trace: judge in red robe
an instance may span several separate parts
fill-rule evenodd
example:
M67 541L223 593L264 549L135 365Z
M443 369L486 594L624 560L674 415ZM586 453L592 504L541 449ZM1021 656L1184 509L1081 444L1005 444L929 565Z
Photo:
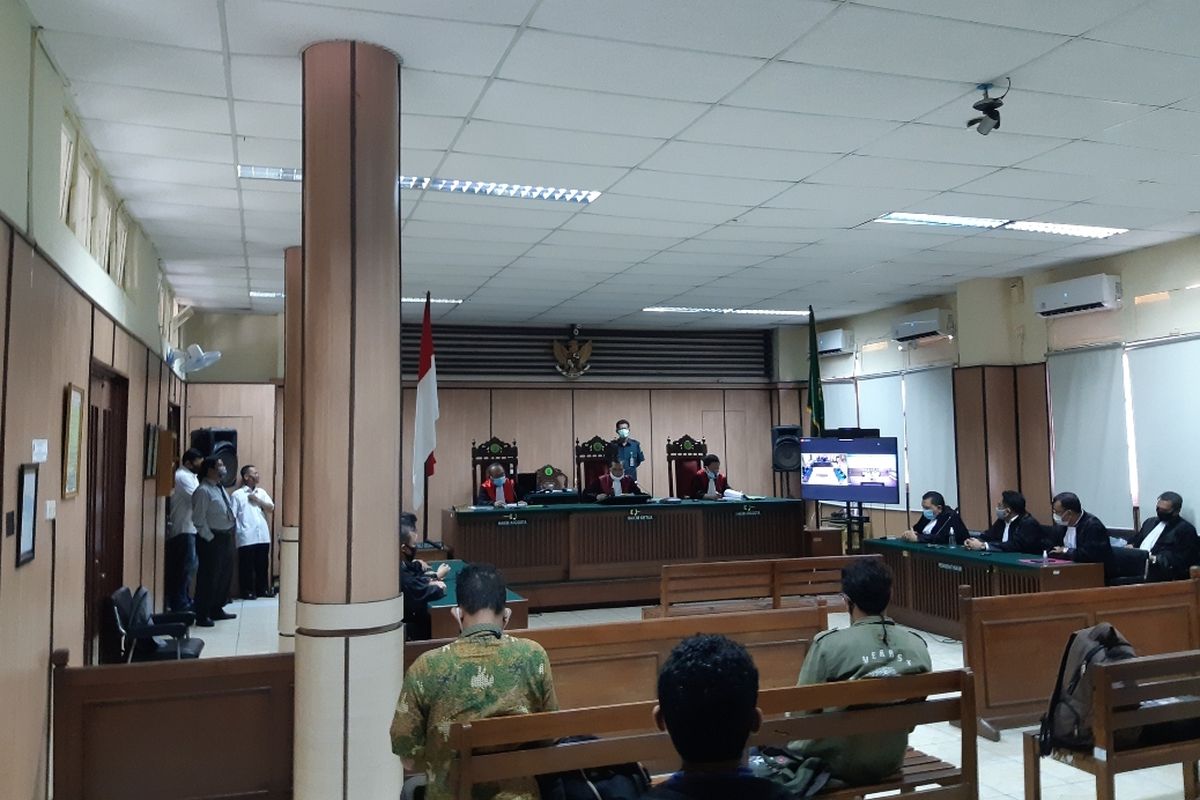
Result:
M633 478L625 474L623 462L618 458L609 460L609 470L600 476L587 488L585 495L589 500L598 501L614 496L638 494L645 494Z
M703 463L703 468L697 472L693 478L689 496L693 499L718 499L722 497L726 489L730 488L725 475L720 472L720 458L714 454L704 456Z
M488 469L488 477L480 486L476 501L477 506L500 506L517 503L515 487L515 481L505 474L504 466L494 462Z

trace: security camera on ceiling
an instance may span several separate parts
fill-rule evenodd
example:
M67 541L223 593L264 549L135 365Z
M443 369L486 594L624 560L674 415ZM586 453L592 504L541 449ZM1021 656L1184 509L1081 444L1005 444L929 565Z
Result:
M1008 79L1008 87L1003 95L996 97L989 96L989 90L993 88L993 84L982 84L977 87L983 91L983 98L973 104L973 109L979 112L983 115L967 120L967 127L975 126L978 133L985 136L1000 127L1000 115L999 110L1003 103L1003 98L1006 97L1011 88L1011 79Z

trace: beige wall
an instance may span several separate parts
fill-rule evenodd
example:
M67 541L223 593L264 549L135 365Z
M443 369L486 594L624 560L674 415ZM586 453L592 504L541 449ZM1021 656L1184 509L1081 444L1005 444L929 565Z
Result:
M668 494L665 442L686 434L706 438L710 452L718 453L733 488L753 494L773 494L770 437L781 396L786 394L785 419L799 417L795 392L780 393L767 387L715 389L706 388L590 387L557 385L494 389L447 385L440 388L436 473L430 480L429 514L431 538L439 538L442 509L471 502L473 489L470 461L470 444L496 436L519 445L521 472L532 471L548 463L565 471L575 484L574 440L584 441L596 435L611 439L617 418L630 419L634 437L640 441L647 460L639 469L639 482L645 490L657 495ZM415 408L415 389L403 390L403 440L401 494L406 510L412 498L411 455Z
M283 379L283 314L267 315L244 313L197 312L183 325L180 345L185 348L191 344L198 344L206 351L217 350L222 352L222 357L216 364L188 376L189 383L263 382Z
M48 439L48 458L39 471L35 559L17 568L13 538L2 539L0 550L0 706L6 717L0 729L0 798L36 800L46 797L49 671L51 649L69 648L72 664L80 664L83 650L84 579L88 558L85 535L87 486L86 455L82 461L79 493L73 498L61 498L64 398L67 383L88 387L93 359L129 380L123 583L132 587L145 584L161 602L164 502L155 496L153 480L142 479L144 434L147 422L164 425L167 393L177 391L156 354L98 310L25 240L16 237L9 264L9 227L0 224L0 285L12 287L11 316L0 321L8 340L7 403L3 408L4 446L0 459L0 512L16 511L15 487L18 466L31 460L32 439ZM56 503L55 521L45 519L48 499Z

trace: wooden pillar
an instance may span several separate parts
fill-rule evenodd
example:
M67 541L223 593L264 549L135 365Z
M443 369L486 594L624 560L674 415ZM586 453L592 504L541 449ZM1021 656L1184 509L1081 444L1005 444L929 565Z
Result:
M300 439L301 433L303 333L303 276L302 247L296 246L285 249L285 306L283 446L282 450L283 474L281 505L281 524L279 536L280 564L279 615L278 627L281 651L293 651L298 590L300 517Z
M315 43L304 51L303 315L301 392L299 590L296 619L295 799L300 800L373 800L399 797L402 770L390 747L387 731L401 684L403 655L402 600L399 590L400 363L399 174L399 64L395 54L374 45L343 41Z

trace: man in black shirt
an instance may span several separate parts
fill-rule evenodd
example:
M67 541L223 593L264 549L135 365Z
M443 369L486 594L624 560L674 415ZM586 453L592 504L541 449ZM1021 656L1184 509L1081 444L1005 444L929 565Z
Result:
M433 572L426 563L416 558L417 531L415 514L404 512L401 516L401 553L403 558L400 567L401 590L404 596L404 610L405 636L406 642L431 639L431 621L428 604L445 596L446 588L443 578L450 569L449 565L442 564Z

